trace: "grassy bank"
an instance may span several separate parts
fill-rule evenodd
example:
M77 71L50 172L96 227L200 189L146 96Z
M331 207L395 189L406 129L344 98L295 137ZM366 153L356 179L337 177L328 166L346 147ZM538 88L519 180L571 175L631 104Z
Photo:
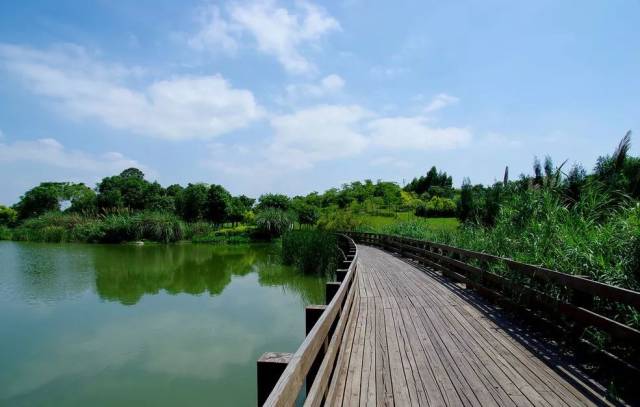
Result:
M438 231L455 231L461 223L455 218L424 218L415 216L412 212L400 212L392 216L378 216L366 214L359 214L354 216L359 225L359 229L366 229L372 231L379 231L400 224L412 223L425 230Z
M147 241L167 243L189 240L196 242L223 243L241 243L249 241L249 234L250 228L246 226L223 228L204 222L187 223L181 220L174 215L167 213L143 212L133 214L125 212L94 217L85 216L80 214L58 213L50 213L34 218L29 219L14 229L4 228L0 229L0 238L7 240L60 243L62 242L101 243L117 243L133 241Z

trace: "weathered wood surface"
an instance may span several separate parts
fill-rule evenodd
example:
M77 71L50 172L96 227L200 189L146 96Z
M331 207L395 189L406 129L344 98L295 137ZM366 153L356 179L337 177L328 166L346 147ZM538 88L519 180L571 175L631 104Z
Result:
M344 235L338 235L339 239L347 250L347 256L348 260L343 262L346 272L342 277L342 282L326 282L326 306L319 316L307 308L309 326L312 319L317 319L313 325L306 328L307 336L296 352L288 358L288 362L270 391L265 401L259 392L258 404L266 406L293 406L298 399L305 383L309 386L313 386L306 400L320 404L327 392L328 378L330 374L341 343L343 331L350 313L355 291L357 268L357 260L358 256L356 246L352 239ZM271 383L271 380L262 379L258 368L258 383ZM316 381L316 372L319 377Z
M372 247L359 246L353 300L326 400L326 405L399 405L420 405L519 406L524 405L563 406L606 405L605 390L557 354L555 348L503 317L500 310L437 273Z

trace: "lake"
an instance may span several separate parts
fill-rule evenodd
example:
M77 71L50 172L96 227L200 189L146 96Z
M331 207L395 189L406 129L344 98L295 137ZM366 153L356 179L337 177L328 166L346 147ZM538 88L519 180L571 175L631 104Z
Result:
M280 263L280 247L272 244L225 246L187 244L134 246L118 245L45 244L0 242L0 405L20 406L193 405L252 406L256 404L256 360L265 351L294 352L304 338L304 306L324 301L324 279L304 275Z

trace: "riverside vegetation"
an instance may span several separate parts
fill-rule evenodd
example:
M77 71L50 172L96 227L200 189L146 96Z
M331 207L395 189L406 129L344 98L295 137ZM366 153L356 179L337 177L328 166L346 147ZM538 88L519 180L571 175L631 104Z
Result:
M274 239L283 235L284 259L307 271L323 272L329 268L323 259L317 267L304 260L332 240L320 231L342 230L374 231L426 239L512 258L636 290L640 289L640 158L629 155L631 139L629 131L612 154L601 156L590 173L578 164L567 170L564 163L556 167L548 156L541 163L536 157L531 175L524 174L510 181L507 167L502 181L489 186L473 185L467 177L460 188L454 188L450 175L433 167L423 176L417 177L403 188L392 182L367 180L353 182L324 192L292 197L279 194L264 194L256 200L245 196L233 196L222 186L201 183L163 187L156 182L147 181L142 172L134 168L104 179L93 189L82 184L64 183L43 183L28 191L11 207L0 206L0 239L57 242L118 242L144 240L168 243L183 240L202 242L244 242L254 239Z

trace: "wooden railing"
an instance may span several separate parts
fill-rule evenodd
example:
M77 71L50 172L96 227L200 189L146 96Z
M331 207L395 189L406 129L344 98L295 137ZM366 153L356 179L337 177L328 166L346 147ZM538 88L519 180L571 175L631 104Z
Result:
M329 392L329 386L338 355L344 331L352 304L355 291L358 252L354 241L343 233L338 235L341 266L336 271L336 282L328 282L326 286L326 305L313 305L306 308L306 338L294 354L282 353L266 353L257 361L258 405L273 406L292 406L302 397L306 386L305 406L318 406L332 396Z
M640 373L640 331L629 321L638 321L640 309L640 292L630 290L605 284L585 278L515 261L510 259L433 242L389 235L355 232L345 232L357 242L381 247L386 250L398 253L439 271L444 275L507 307L533 315L536 320L563 332L578 345L587 345L590 351L629 369L636 374Z

